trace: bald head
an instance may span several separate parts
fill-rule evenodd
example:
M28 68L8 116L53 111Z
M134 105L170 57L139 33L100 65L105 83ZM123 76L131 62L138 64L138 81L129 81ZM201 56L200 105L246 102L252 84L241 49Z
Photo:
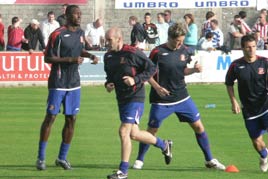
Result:
M98 28L102 26L103 24L103 20L100 18L96 19L96 20L94 24L95 27Z
M119 51L123 46L123 34L121 29L117 27L113 27L108 30L107 30L105 35L106 41L108 44L108 46L110 50Z

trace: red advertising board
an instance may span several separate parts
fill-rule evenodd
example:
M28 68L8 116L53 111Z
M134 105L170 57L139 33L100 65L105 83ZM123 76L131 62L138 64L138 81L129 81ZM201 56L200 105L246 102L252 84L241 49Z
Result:
M47 81L47 80L49 76L50 69L50 65L44 62L44 56L42 52L36 52L32 54L30 54L27 52L1 52L0 55L0 82L7 82L34 81Z
M0 3L3 4L86 4L87 2L87 0L0 0Z

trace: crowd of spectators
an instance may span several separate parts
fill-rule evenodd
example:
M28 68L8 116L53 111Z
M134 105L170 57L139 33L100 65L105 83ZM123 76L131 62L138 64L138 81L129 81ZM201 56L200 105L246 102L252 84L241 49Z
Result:
M228 25L226 38L220 28L219 23L214 12L208 11L205 16L205 20L200 27L195 22L194 14L188 13L183 16L183 22L186 33L184 45L195 50L205 50L210 51L218 49L224 46L232 50L239 50L241 47L240 42L242 37L247 34L254 34L259 50L268 49L268 43L267 39L268 35L267 9L262 9L259 14L258 18L253 26L251 28L246 22L247 14L245 11L241 11L233 17L233 21ZM32 19L28 26L24 30L20 26L22 19L18 17L12 17L12 24L8 26L7 38L7 43L5 43L4 36L4 26L0 13L0 51L6 50L9 51L18 51L25 50L31 53L36 50L43 51L48 41L49 35L56 29L64 25L66 21L65 11L68 4L64 4L62 7L62 14L56 18L53 11L47 12L47 19L40 23L37 19ZM165 43L168 39L167 32L169 27L175 23L175 21L172 17L172 12L169 10L165 10L156 14L156 23L151 22L153 18L151 13L147 12L144 15L144 22L139 22L137 16L129 16L129 25L132 26L132 30L130 34L130 41L132 45L145 50L150 50L159 45ZM103 19L98 17L95 21L86 25L85 33L86 47L87 50L105 50L105 44L104 40L105 32L103 26ZM200 31L200 35L198 35L198 31Z

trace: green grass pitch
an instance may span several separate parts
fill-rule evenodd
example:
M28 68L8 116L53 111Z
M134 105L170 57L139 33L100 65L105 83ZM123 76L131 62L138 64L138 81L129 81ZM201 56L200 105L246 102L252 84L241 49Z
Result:
M75 179L105 179L106 175L117 169L120 161L120 141L118 135L118 129L120 122L118 118L117 106L114 93L107 93L103 86L82 86L81 110L78 116L73 141L67 158L75 169L71 171L65 171L60 168L55 167L54 162L57 156L61 139L61 131L64 119L62 114L59 114L55 122L48 142L46 164L47 162L47 170L43 171L37 171L35 167L37 152L40 126L45 114L47 91L47 87L10 87L0 88L0 179L56 179L60 178ZM240 171L239 173L229 173L206 169L204 166L204 160L203 155L197 144L193 133L188 124L184 123L179 123L174 114L170 116L163 124L158 134L161 138L174 140L173 159L172 163L168 166L164 164L164 159L159 149L152 147L146 155L144 169L139 171L131 169L129 171L129 179L254 179L268 178L268 173L261 173L259 169L259 157L252 147L251 142L245 129L242 115L233 115L230 110L231 106L225 88L224 84L204 85L196 85L190 84L188 87L189 92L199 109L204 124L210 140L211 147L214 157L218 159L226 165L236 165ZM146 129L149 110L148 96L146 101L144 114L140 125L141 129ZM131 167L137 154L138 147L138 143L133 141L133 150L130 161ZM206 103L212 103L216 104L216 108L212 109L204 109ZM147 86L147 97L149 90Z

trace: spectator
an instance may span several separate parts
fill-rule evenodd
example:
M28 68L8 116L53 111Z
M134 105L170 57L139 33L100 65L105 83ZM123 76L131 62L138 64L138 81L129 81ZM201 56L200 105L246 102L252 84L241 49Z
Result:
M156 39L158 38L158 34L156 25L155 24L151 22L151 15L148 11L147 13L145 13L144 17L145 23L144 21L143 26L147 34L146 43L148 45L147 47L148 49L146 50L150 50L154 48L155 47Z
M184 40L184 45L185 45L190 48L194 50L195 50L197 45L198 39L197 34L198 36L198 31L197 26L194 22L194 16L191 14L185 14L184 16L186 31L187 32Z
M201 50L206 50L210 52L210 51L214 51L215 49L213 46L213 45L212 41L213 37L214 34L212 32L208 32L205 36L206 37L203 37L199 40L198 45L198 49Z
M144 29L142 25L138 22L138 20L136 16L130 16L129 19L129 25L132 26L133 26L130 37L131 39L131 46L137 47L141 49L145 49L145 41L147 34Z
M264 50L265 46L264 40L260 37L260 33L261 32L257 31L254 33L255 41L256 39L257 50Z
M158 23L156 23L157 28L159 36L157 40L156 41L156 46L160 45L161 44L166 43L168 38L168 32L169 24L165 22L164 15L165 17L164 13L158 13L157 15L157 19Z
M105 34L103 26L103 22L102 19L98 18L92 23L87 24L85 32L85 35L88 43L89 49L99 49L99 48L104 46L104 38Z
M21 29L20 24L22 21L23 20L17 17L13 17L12 20L12 26L11 24L8 28L8 40L6 50L9 51L21 51L22 42L28 42L27 39L24 38L24 32L22 28Z
M166 24L167 22L169 26L173 25L175 23L171 18L172 14L170 10L165 10L164 13L164 17Z
M260 33L260 37L264 40L265 44L267 41L268 25L268 24L266 20L266 16L263 14L262 13L259 17L259 22L254 25L252 29L252 32L256 32L259 31Z
M66 23L66 17L65 12L68 5L69 4L63 4L61 10L62 10L62 14L61 15L57 17L57 21L59 22L60 26L64 26Z
M213 37L212 41L214 49L215 48L223 46L224 38L224 36L221 30L218 26L218 21L216 19L212 19L210 22L211 29L210 32L212 32L214 34Z
M239 15L235 15L233 19L233 21L230 25L229 36L229 48L234 50L241 49L241 39L245 34L246 36L246 31L242 23L241 19Z
M240 11L238 15L240 16L241 20L241 24L244 28L246 32L246 33L250 33L253 31L251 29L245 21L246 17L247 17L247 13L244 11Z
M55 15L53 11L49 11L47 15L47 19L46 20L42 22L41 29L44 39L45 44L46 46L49 38L49 35L56 29L61 26L59 24L55 19Z
M32 19L29 25L25 28L24 33L25 38L29 41L26 43L22 43L22 48L27 51L29 51L30 55L36 49L38 42L38 40L41 46L41 50L43 50L45 49L45 45L43 36L39 26L40 23L35 19Z
M4 34L4 28L5 28L3 23L2 22L2 16L0 13L0 51L3 51L5 47Z
M206 14L206 19L203 23L202 26L201 33L200 37L204 37L207 31L210 31L211 29L210 21L213 19L215 19L215 13L211 11L208 11Z

